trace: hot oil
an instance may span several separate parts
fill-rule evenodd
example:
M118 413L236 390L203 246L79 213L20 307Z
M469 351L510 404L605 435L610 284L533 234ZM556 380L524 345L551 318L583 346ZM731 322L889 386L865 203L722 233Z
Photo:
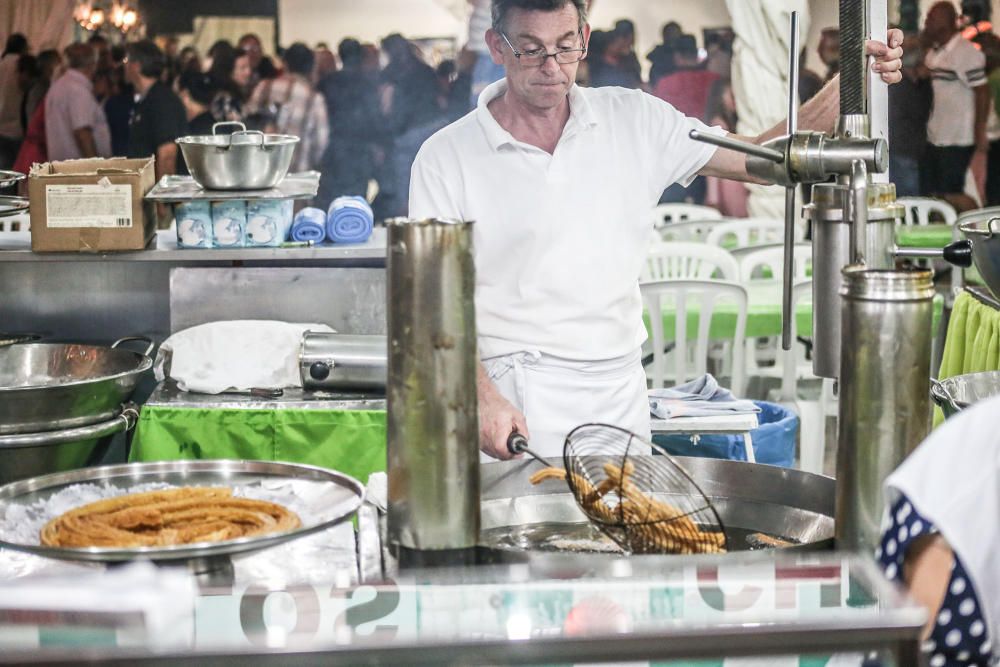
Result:
M482 531L481 540L484 545L502 549L556 553L597 553L620 554L625 552L615 543L591 523L564 523L546 522L514 526L502 526ZM796 545L800 542L783 537L754 530L726 526L725 530L730 551L755 551Z

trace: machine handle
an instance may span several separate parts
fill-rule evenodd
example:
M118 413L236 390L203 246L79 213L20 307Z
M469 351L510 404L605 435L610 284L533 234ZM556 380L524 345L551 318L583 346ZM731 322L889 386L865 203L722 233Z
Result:
M785 189L785 217L782 289L782 349L788 351L792 348L793 298L794 258L794 244L796 216L796 183L790 183ZM799 75L799 31L798 12L792 11L790 18L788 117L786 125L787 135L791 137L797 132L798 114L797 94Z
M893 248L892 255L897 258L920 259L942 259L953 266L964 268L970 268L973 263L972 243L966 239L952 243L942 248Z
M698 130L691 130L688 137L693 140L757 157L780 164L785 161L785 155L780 151L755 144L734 139L730 137L705 133Z
M526 453L543 465L550 467L555 467L546 459L538 455L530 449L528 441L526 437L518 432L515 428L508 437L507 444L508 451L512 454L517 454Z

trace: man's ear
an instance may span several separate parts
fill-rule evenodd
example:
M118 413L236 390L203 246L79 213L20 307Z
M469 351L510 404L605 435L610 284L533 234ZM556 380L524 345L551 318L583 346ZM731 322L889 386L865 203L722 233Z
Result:
M501 35L491 28L487 31L485 36L492 60L497 65L504 65L504 58L503 49L510 49Z

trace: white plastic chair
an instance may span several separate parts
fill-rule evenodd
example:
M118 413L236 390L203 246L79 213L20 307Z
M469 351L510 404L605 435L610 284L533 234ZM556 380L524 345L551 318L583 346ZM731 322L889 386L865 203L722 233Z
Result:
M721 246L726 245L729 239L735 239L734 247L743 247L779 243L784 240L784 222L779 220L760 218L748 218L727 220L713 228L704 241L708 244ZM801 241L801 234L797 226L795 241Z
M668 203L655 206L653 210L653 219L654 227L658 228L671 223L690 221L718 220L722 219L721 213L713 207L683 203Z
M652 245L647 256L639 282L647 282L671 279L693 279L708 280L713 278L732 281L739 281L739 267L735 259L724 249L700 243L686 242L666 242Z
M735 395L741 396L744 389L743 356L748 306L748 296L745 288L733 282L694 280L664 280L640 284L643 301L650 318L652 334L653 360L651 367L646 370L653 388L666 386L668 379L673 383L681 383L706 374L710 343L710 326L717 304L721 301L734 302L737 308L737 322L731 343L732 357L732 375L730 386ZM663 323L664 312L669 306L673 307L675 315L674 348L667 352ZM687 329L689 304L698 304L698 329L692 350L688 340ZM673 357L673 373L667 373L667 354Z
M739 258L740 272L740 282L746 282L763 279L772 280L781 280L784 260L784 248L780 245L770 245L762 248L746 248L747 252L741 253ZM794 249L794 278L797 282L811 277L812 255L812 243L796 243ZM765 268L770 270L770 276L764 279L760 274Z
M653 233L655 238L664 241L679 241L704 242L709 233L719 224L723 224L721 220L690 220L682 222L672 222L663 226L655 227Z
M938 199L925 197L911 197L909 198L900 198L896 201L905 207L907 212L904 224L927 225L931 223L931 215L936 214L944 224L951 226L955 224L958 216L956 211L952 205L946 201Z

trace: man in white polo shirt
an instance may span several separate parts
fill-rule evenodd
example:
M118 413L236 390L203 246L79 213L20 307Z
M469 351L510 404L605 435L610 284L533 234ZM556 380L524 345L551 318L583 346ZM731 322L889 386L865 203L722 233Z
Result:
M504 65L506 78L485 88L474 111L428 139L413 164L410 197L411 217L445 217L475 221L476 300L480 358L478 394L482 453L507 460L506 441L513 429L525 434L543 455L559 455L567 433L582 423L597 421L615 424L649 437L649 409L639 347L646 338L638 282L651 231L649 212L665 188L675 182L687 185L698 173L747 180L744 156L689 140L690 129L725 134L682 115L666 103L643 92L618 88L584 89L574 85L578 63L585 56L589 33L584 0L493 0L492 27L485 36L495 63ZM800 127L831 131L839 111L839 92L833 84L800 110ZM894 49L873 42L869 47L885 80L898 80L901 33L889 35ZM782 134L778 127L753 142Z

